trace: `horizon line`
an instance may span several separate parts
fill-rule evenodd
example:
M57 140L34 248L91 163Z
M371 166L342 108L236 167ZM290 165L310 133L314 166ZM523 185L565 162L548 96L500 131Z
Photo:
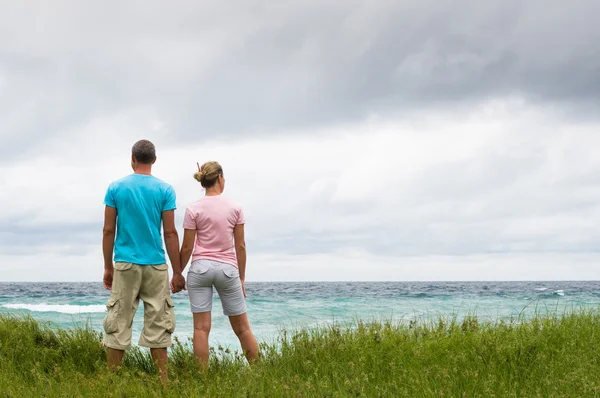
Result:
M442 282L465 283L501 282L600 282L600 279L532 279L516 280L509 279L505 280L386 280L304 280L300 280L296 281L292 280L262 280L250 281L246 280L247 283L405 283L426 282L435 283ZM84 280L80 281L0 281L0 283L97 283L102 284L102 281L95 280L95 281Z

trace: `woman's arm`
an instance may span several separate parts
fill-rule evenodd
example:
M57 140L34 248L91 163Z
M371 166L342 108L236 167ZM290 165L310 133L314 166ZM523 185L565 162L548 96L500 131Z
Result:
M237 224L234 228L234 240L236 253L239 272L241 280L245 280L246 262L246 250L244 232L244 224Z
M196 229L184 229L184 235L180 252L180 264L182 273L187 265L192 254L195 240L196 236Z
M240 278L243 288L244 296L246 296L245 287L246 258L246 249L244 233L244 224L237 224L234 228L234 241L237 260Z

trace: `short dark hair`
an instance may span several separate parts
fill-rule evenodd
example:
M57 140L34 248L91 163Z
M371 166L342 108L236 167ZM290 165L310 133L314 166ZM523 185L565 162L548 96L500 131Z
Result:
M140 163L145 164L151 164L155 161L156 157L156 153L154 144L148 140L143 139L138 141L133 145L132 150L132 154L135 159Z

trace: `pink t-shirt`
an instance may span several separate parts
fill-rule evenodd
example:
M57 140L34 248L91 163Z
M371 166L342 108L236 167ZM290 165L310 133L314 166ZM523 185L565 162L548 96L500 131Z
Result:
M204 196L203 198L187 207L184 218L183 225L184 229L196 230L196 239L192 258L192 262L199 259L208 259L230 264L237 267L237 258L234 250L233 231L235 225L245 223L243 211L241 207L229 199L220 195L215 196Z

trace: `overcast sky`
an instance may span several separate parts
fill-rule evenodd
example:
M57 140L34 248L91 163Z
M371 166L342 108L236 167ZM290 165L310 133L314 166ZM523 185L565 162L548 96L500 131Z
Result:
M226 194L245 207L249 281L340 280L515 280L600 279L600 24L600 2L595 0L565 1L530 0L444 1L171 1L42 1L3 0L0 21L0 281L101 281L102 271L101 236L104 192L110 182L130 173L129 157L132 143L145 137L158 146L154 175L172 184L177 192L177 221L180 233L184 208L204 194L192 176L197 163L215 159L223 165L227 180Z

